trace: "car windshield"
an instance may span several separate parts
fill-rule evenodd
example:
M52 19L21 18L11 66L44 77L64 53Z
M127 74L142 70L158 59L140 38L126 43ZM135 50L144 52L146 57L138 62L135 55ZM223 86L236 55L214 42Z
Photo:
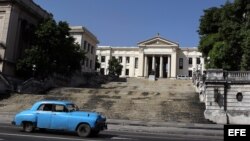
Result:
M73 104L67 104L67 108L70 112L75 111L79 111L79 109L77 105Z

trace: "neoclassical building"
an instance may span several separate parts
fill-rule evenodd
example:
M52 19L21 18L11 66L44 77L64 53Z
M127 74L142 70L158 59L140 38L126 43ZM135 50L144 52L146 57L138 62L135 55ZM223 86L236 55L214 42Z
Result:
M31 0L0 0L0 73L7 75L14 76L15 74L15 68L17 60L23 55L25 49L30 47L32 37L32 33L40 20L48 18L52 16L49 13Z
M96 55L96 51L97 45L99 42L96 36L86 28L82 26L70 26L70 35L74 37L75 38L75 42L79 44L82 51L83 50L85 53L85 59L81 64L81 72L95 72L95 67Z
M122 47L100 46L98 47L96 53L98 60L101 65L99 71L103 74L108 74L108 61L113 57L117 58L123 66L121 77L147 77L153 73L159 78L175 78L179 75L183 75L187 76L192 77L193 71L197 70L201 70L202 73L204 69L204 60L201 54L196 47L190 48L179 47L179 44L168 40L161 37L158 34L157 36L147 40L138 43L136 47Z

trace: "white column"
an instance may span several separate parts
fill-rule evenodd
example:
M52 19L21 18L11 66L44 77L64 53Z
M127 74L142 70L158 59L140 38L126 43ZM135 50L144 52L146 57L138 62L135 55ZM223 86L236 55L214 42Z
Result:
M160 64L159 77L162 78L163 76L163 58L164 57L160 56Z
M138 63L138 75L139 77L143 77L144 75L143 76L144 70L144 56L143 49L139 49Z
M173 50L173 53L171 55L171 78L176 78L177 68L176 63L177 65L177 55L176 50Z
M145 54L144 61L144 76L147 77L148 75L148 59L146 55Z
M155 56L152 56L152 70L155 71Z
M171 76L170 77L171 72L170 63L171 63L170 58L170 56L168 56L168 64L167 68L168 72L167 73L167 77L170 78Z

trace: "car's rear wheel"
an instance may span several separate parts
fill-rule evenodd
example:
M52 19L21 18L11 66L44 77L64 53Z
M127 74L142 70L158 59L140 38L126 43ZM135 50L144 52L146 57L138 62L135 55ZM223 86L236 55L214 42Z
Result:
M29 122L24 122L23 125L23 131L28 132L33 132L34 131L34 127L33 123Z
M81 137L86 137L90 136L91 132L91 129L89 125L87 124L82 124L78 126L77 130L77 134Z

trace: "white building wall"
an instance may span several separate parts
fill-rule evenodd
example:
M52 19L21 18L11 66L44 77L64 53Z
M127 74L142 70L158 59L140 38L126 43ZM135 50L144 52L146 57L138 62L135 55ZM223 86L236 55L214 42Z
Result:
M135 73L134 75L135 67L135 56L131 56L130 59L129 72L129 77L134 77Z
M101 68L105 69L105 75L109 74L108 73L108 65L109 59L112 57L116 57L114 58L119 59L120 56L122 59L121 65L123 66L123 68L120 77L137 77L139 72L138 68L136 70L135 67L135 58L137 58L139 59L139 54L138 50L130 47L131 48L112 48L112 49L108 46L101 46L101 48L97 49L96 55L98 56L98 60L101 65ZM101 62L101 56L105 56L105 62ZM130 70L128 75L126 75L126 69ZM127 63L127 57L129 57L129 63ZM138 59L138 63L139 64L139 61ZM138 67L140 66L138 65Z
M177 64L176 66L177 62L177 52L175 52L171 54L171 69L170 67L171 71L171 75L170 73L171 77L172 78L176 78L177 73L176 75Z
M204 64L204 59L202 58L202 54L199 52L198 52L196 48L186 48L182 49L178 51L177 64L177 75L184 75L188 76L189 75L189 71L193 71L200 70L201 68L202 72L205 68L203 64ZM183 58L183 69L180 69L179 66L179 59L182 58ZM192 64L189 64L189 58L192 58ZM197 64L197 58L200 58L200 64Z
M70 34L75 38L75 42L79 44L82 51L83 50L85 53L85 59L83 62L81 68L83 73L84 72L95 72L96 53L97 44L99 43L99 42L95 36L89 31L84 27L80 26L71 26Z
M74 39L75 37L75 43L79 44L82 50L83 48L83 36L80 34L73 34L74 35L72 35Z

